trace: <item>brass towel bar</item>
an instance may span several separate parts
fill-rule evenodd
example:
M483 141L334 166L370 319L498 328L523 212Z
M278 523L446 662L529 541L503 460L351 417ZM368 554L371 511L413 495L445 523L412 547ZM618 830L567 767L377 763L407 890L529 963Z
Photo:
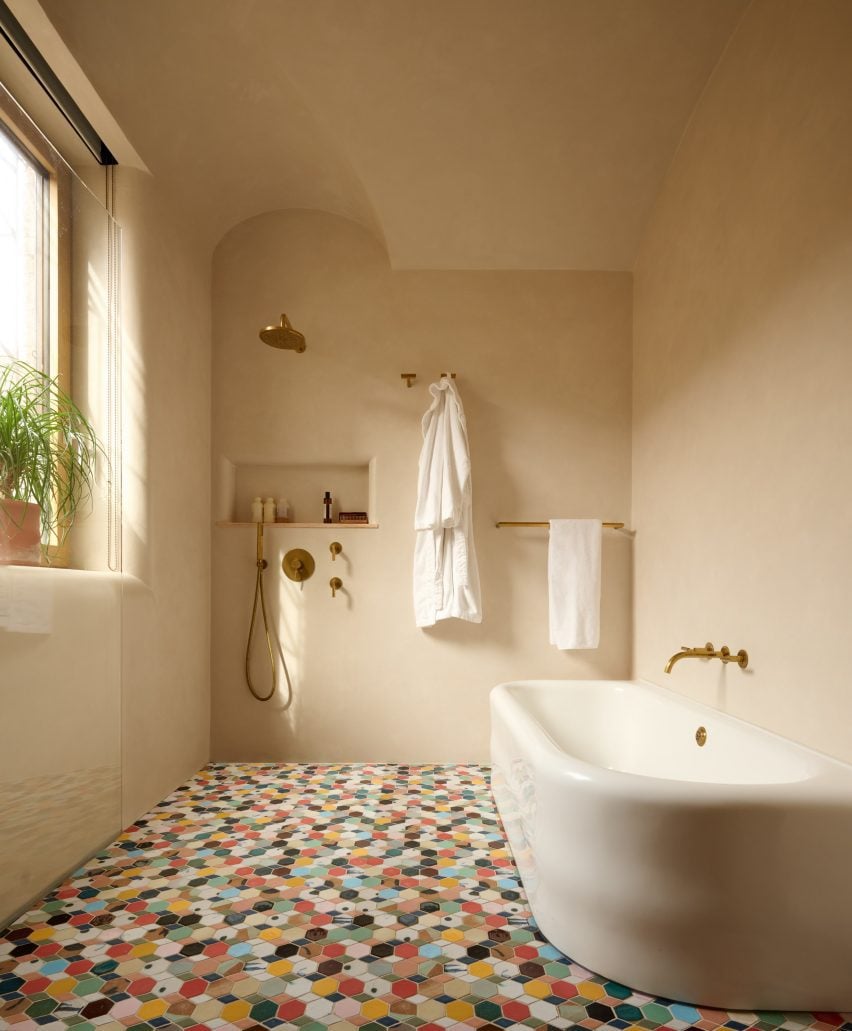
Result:
M497 528L508 527L549 527L549 522L545 521L499 521L495 524ZM603 528L618 529L623 529L625 524L622 522L602 522Z

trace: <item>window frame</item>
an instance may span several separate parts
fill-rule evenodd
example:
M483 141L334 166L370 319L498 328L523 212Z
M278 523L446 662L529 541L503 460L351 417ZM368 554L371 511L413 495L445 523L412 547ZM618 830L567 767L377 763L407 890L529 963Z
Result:
M0 90L0 121L11 137L43 172L47 180L47 234L46 289L47 295L45 337L49 366L45 371L56 378L61 389L72 397L71 310L71 282L72 250L71 246L72 190L71 172L63 158L15 103ZM69 563L69 547L67 538L61 547L55 539L47 542L47 554L52 567L67 567Z

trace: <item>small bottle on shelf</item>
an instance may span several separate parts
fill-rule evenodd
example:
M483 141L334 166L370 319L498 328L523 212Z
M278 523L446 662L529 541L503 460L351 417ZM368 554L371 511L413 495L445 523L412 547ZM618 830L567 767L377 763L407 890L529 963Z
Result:
M282 497L278 499L276 513L276 522L290 522L292 518L289 500L286 498Z
M261 497L258 496L253 499L251 506L251 521L257 523L264 521L263 503Z
M271 523L276 521L276 507L274 498L268 496L263 505L263 522Z
M324 509L323 520L322 520L324 524L328 524L332 523L332 494L327 490L324 495L323 502Z

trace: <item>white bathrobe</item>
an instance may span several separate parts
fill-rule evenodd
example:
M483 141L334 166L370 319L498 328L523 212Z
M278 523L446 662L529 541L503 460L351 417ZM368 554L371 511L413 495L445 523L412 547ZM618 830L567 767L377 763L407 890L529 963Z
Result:
M455 384L444 376L439 383L429 386L433 401L422 421L423 445L419 462L418 496L415 516L414 599L416 626L430 626L441 619L456 618L481 623L480 585L472 531L472 500L470 460L464 411Z

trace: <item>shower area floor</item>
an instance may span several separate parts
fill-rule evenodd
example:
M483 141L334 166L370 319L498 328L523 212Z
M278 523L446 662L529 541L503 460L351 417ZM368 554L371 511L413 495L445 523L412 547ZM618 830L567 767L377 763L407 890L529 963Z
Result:
M536 933L490 793L487 769L473 766L315 765L208 765L0 936L0 1028L135 1029L297 1028L307 1031L400 1028L597 1028L650 1029L781 1028L852 1029L839 1014L728 1013L655 999L591 974L559 953Z

